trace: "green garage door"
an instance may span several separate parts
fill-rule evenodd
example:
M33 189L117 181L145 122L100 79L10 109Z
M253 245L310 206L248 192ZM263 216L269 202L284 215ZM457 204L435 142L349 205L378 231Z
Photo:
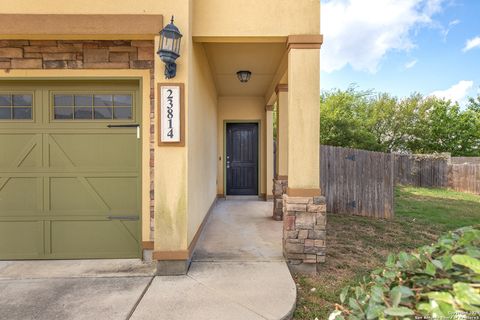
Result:
M131 258L140 256L140 169L141 145L136 126L141 119L141 114L137 83L129 81L105 82L100 81L78 82L15 82L0 82L0 259L59 259L82 258Z

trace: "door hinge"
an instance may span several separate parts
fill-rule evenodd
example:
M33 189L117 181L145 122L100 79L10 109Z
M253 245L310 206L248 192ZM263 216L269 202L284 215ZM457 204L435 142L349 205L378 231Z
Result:
M347 160L355 161L356 159L354 154L346 157L344 158Z

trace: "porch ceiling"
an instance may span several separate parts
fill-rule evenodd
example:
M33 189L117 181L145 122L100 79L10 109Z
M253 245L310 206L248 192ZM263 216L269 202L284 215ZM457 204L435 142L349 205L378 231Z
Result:
M217 90L218 96L264 96L272 82L286 49L285 43L204 43L205 48L212 71ZM240 70L248 70L252 72L251 80L246 83L242 83L237 79L236 72Z

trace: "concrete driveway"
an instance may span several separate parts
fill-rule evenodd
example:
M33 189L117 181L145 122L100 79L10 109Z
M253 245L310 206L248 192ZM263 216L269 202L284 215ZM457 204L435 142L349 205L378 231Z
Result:
M230 200L218 202L198 243L188 275L173 277L154 277L154 265L137 260L93 260L0 262L0 319L16 320L89 319L182 320L186 319L205 320L219 319L226 320L242 320L289 319L295 306L296 294L295 284L282 257L281 237L282 223L271 220L271 203L256 201L241 201Z
M65 279L39 279L4 281L0 281L0 319L23 319L127 319L151 279L147 277L126 278L87 278Z
M148 286L153 279L154 265L144 263L139 260L60 260L55 261L30 261L0 262L0 319L17 320L37 319L41 320L62 319L128 319Z

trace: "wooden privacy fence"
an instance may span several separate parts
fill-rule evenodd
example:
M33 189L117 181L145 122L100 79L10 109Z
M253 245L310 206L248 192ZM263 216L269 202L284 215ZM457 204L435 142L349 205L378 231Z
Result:
M394 162L395 180L395 184L423 187L450 188L457 191L480 194L480 157L452 157L448 154L430 155L421 155L395 154Z
M449 164L448 187L457 191L478 194L480 194L480 164L472 164L466 163L462 164Z
M428 155L419 155L373 152L362 150L320 145L320 184L327 203L327 211L331 213L349 214L388 219L394 217L394 186L398 184L420 187L428 187L449 188L459 191L480 194L480 157L452 157L448 154Z
M394 184L393 159L392 154L321 145L320 150L321 154L320 161L320 172L321 188L326 198L328 212L366 216L378 218L392 218L394 214Z
M448 186L449 154L429 155L395 154L394 154L394 162L395 184L406 185L418 187L435 187L444 188Z
M480 165L480 157L451 157L451 164L476 164Z

